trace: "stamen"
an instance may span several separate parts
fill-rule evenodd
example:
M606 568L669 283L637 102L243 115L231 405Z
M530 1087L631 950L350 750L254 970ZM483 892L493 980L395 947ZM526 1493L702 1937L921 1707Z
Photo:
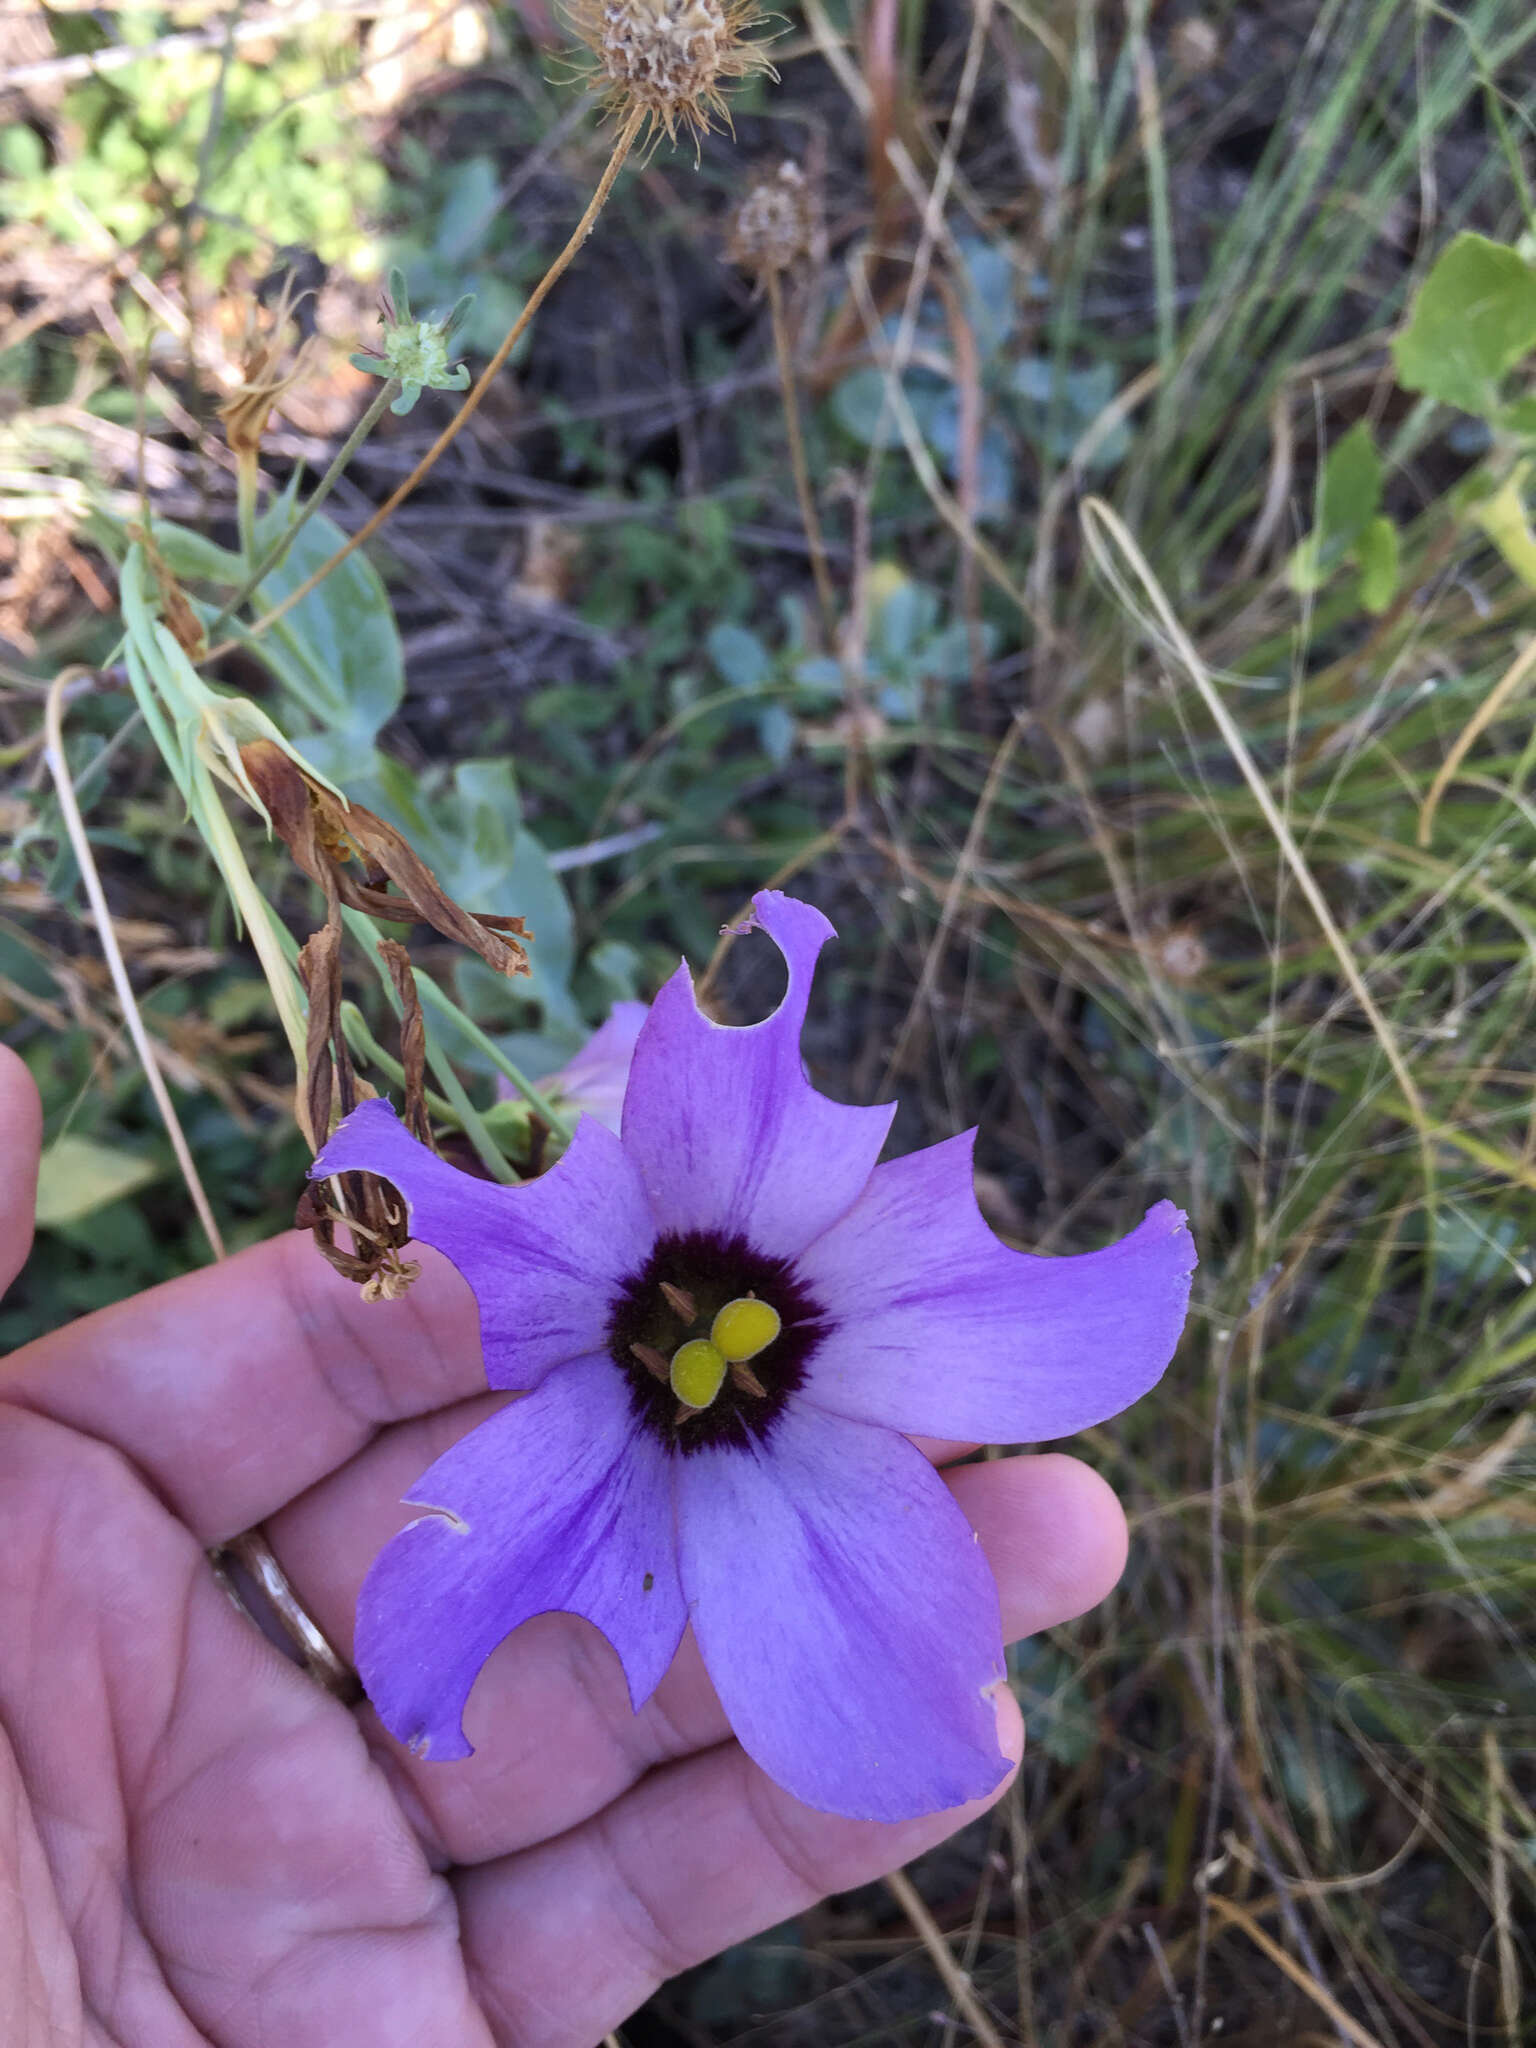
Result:
M631 1352L652 1376L664 1382L670 1378L670 1368L664 1355L653 1347L636 1341L630 1345Z
M727 1360L714 1343L706 1339L694 1339L682 1345L673 1356L670 1369L670 1381L673 1392L688 1409L696 1411L709 1407L719 1392L727 1372Z
M711 1330L710 1342L728 1362L735 1364L752 1359L768 1347L780 1333L782 1325L778 1312L768 1303L751 1295L727 1303L715 1316Z
M698 1309L695 1299L688 1291L667 1281L661 1281L660 1290L670 1306L686 1325L690 1325L698 1319Z
M760 1398L766 1398L768 1390L746 1362L732 1361L729 1365L729 1372L732 1383L738 1391Z

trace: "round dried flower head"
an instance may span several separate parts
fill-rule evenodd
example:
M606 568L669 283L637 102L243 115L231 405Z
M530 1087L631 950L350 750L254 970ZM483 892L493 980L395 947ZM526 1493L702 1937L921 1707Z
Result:
M728 260L759 279L787 270L809 255L815 235L815 208L811 187L797 164L786 160L775 172L755 182L736 209L727 250Z
M751 73L772 70L763 44L743 41L742 31L759 16L754 0L569 0L565 10L573 30L597 60L596 76L610 104L621 113L644 111L654 132L674 140L680 123L700 137L710 128L712 113L727 118L722 87Z

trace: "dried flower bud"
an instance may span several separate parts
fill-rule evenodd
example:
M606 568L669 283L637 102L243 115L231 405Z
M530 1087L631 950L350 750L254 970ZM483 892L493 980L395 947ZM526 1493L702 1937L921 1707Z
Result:
M572 28L598 61L596 75L610 104L619 112L644 111L654 129L674 140L680 123L700 137L709 130L712 113L728 119L721 88L756 71L773 71L762 43L744 43L741 32L759 14L753 0L568 0L566 12Z
M810 255L816 232L816 211L812 189L798 165L787 160L773 173L755 183L736 208L726 253L729 261L760 280L789 269Z
M217 410L224 423L229 447L237 456L256 457L273 407L306 372L312 344L303 342L286 372L280 369L288 324L295 307L290 277L273 311L269 331L262 333L254 304L249 311L243 348L242 381Z

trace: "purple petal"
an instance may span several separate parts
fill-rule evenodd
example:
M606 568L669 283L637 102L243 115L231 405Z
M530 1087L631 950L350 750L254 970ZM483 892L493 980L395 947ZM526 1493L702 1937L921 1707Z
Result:
M791 1405L755 1448L680 1458L675 1468L682 1577L692 1625L710 1676L740 1744L768 1775L811 1807L855 1818L894 1821L945 1809L993 1791L1005 1771L990 1692L1004 1671L997 1590L975 1536L945 1485L916 1447L897 1435Z
M856 1207L797 1259L797 1271L834 1326L814 1351L801 1397L825 1409L914 1434L964 1441L1021 1442L1058 1438L1116 1415L1155 1384L1172 1356L1184 1323L1196 1255L1184 1216L1171 1202L1158 1203L1132 1233L1102 1251L1050 1259L1012 1251L993 1235L974 1202L970 1133L878 1167Z
M783 952L789 971L787 992L775 1014L750 1028L721 1027L698 1011L688 967L682 966L658 994L636 1048L622 1124L623 1146L639 1172L659 1230L744 1235L757 1250L773 1256L790 1256L835 1221L853 1202L869 1177L894 1114L894 1105L867 1108L838 1105L817 1094L805 1077L798 1047L818 952L834 929L817 909L776 892L763 892L754 899L756 920Z
M368 1170L391 1182L408 1204L413 1236L445 1253L470 1284L478 1303L487 1374L492 1387L532 1388L553 1365L603 1349L609 1312L617 1288L648 1257L655 1234L637 1176L614 1135L591 1119L583 1119L567 1152L549 1172L519 1188L494 1185L447 1165L409 1134L386 1102L366 1101L340 1124L311 1169L311 1179L350 1169Z
M470 1755L461 1719L474 1680L492 1650L523 1621L547 1611L581 1614L599 1628L619 1655L636 1709L654 1690L676 1651L686 1620L677 1572L668 1454L634 1417L623 1376L606 1356L580 1360L474 1429L429 1469L408 1498L438 1510L411 1524L386 1546L370 1570L359 1596L355 1660L369 1697L390 1732L435 1761Z

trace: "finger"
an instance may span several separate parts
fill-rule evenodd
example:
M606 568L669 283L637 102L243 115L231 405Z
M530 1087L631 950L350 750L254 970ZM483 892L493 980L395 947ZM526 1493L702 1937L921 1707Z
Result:
M0 1047L0 1292L7 1288L26 1261L32 1241L42 1121L40 1100L30 1074L23 1062L7 1048Z
M444 1862L476 1863L563 1832L601 1810L654 1766L722 1742L730 1732L690 1636L653 1698L634 1715L617 1658L597 1630L573 1616L550 1613L522 1626L493 1653L472 1692L465 1727L476 1753L462 1762L436 1763L413 1756L373 1723L378 1754L430 1846ZM1124 1567L1125 1518L1109 1486L1070 1456L1048 1455L995 1460L944 1475L979 1535L998 1583L1004 1632L1008 1641L1059 1624L1105 1597ZM420 1511L398 1503L427 1465L505 1398L493 1396L387 1433L343 1471L267 1524L268 1537L305 1604L337 1647L350 1646L359 1585L379 1548Z
M14 1354L0 1368L0 1399L32 1408L120 1448L150 1479L206 1546L249 1528L352 1457L384 1426L462 1399L484 1385L477 1314L469 1289L440 1255L421 1248L422 1276L400 1301L369 1303L323 1261L307 1233L295 1231L73 1323Z
M491 2048L466 1983L450 1891L432 1871L360 1741L354 1718L278 1655L230 1604L196 1543L167 1515L120 1456L32 1414L0 1409L0 1715L30 1794L61 1910L77 1942L92 2042L213 2042L228 2048L331 2048L365 2040L370 2048Z
M827 1895L863 1884L925 1852L981 1812L1004 1791L1013 1773L987 1800L895 1826L849 1821L813 1811L778 1789L730 1742L648 1777L613 1807L540 1849L461 1873L456 1880L467 1966L498 2043L582 2048L620 2023L664 1980ZM998 1698L999 1747L1016 1764L1024 1732L1014 1698L1005 1691Z

